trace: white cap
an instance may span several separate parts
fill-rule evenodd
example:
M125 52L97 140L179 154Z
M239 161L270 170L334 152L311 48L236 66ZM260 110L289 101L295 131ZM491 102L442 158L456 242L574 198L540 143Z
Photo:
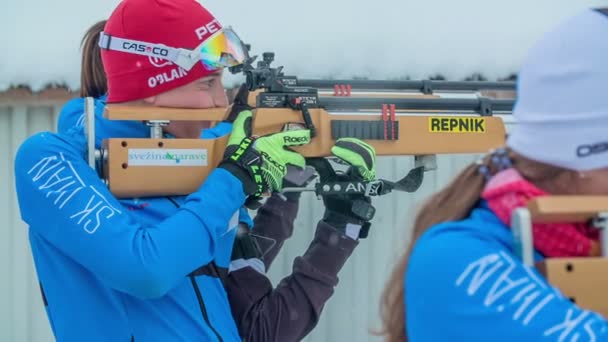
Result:
M519 72L517 86L517 99L513 113L516 122L507 140L507 144L510 148L528 158L556 166L581 171L608 167L608 16L595 10L587 10L568 19L546 34L530 51Z

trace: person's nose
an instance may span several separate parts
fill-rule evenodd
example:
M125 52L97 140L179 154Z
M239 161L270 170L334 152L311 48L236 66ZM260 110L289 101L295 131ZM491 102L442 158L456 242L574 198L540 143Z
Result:
M228 99L225 93L221 93L223 94L218 94L214 100L214 103L216 107L227 107L229 103Z
M225 90L224 89L223 85L221 83L216 86L215 92L214 90L213 95L213 100L215 107L227 107L229 104L228 98Z

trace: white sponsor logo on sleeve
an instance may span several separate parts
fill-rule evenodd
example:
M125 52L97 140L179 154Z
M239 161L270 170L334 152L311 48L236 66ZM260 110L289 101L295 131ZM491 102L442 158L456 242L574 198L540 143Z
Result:
M34 183L38 185L38 189L45 192L45 196L51 200L58 209L63 210L66 205L73 200L74 196L87 187L93 191L83 208L70 214L69 218L75 221L77 225L82 226L87 233L92 234L100 227L102 221L110 218L121 211L113 206L94 186L86 185L76 171L70 161L66 161L62 153L58 156L51 156L43 158L28 171Z

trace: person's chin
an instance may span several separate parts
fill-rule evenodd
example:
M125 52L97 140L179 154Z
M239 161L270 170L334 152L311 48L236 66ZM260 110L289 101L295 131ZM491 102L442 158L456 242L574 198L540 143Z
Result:
M211 127L211 122L209 121L203 121L201 122L200 123L200 129L206 129Z

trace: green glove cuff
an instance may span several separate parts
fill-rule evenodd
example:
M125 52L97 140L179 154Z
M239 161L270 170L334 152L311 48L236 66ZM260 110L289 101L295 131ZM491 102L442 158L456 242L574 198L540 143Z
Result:
M232 131L229 138L227 145L230 146L234 145L238 145L247 137L251 137L251 122L253 114L251 110L244 110L239 113L237 117L234 121L232 125Z
M249 195L260 196L266 191L266 183L261 171L262 160L259 153L252 148L253 141L249 138L244 138L238 146L232 145L227 147L225 153L225 159L219 166L229 171L242 181L245 193Z

